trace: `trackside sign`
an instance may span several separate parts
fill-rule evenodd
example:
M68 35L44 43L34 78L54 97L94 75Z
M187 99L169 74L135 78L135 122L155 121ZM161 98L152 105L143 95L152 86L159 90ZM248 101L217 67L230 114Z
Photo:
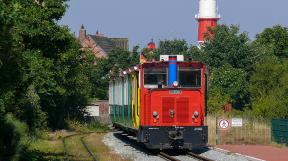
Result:
M241 118L218 118L217 121L217 128L220 130L227 130L231 128L232 127L243 127L243 119Z
M231 126L234 127L242 127L243 125L243 119L241 118L232 118L231 122Z
M231 126L230 120L226 119L218 119L217 122L218 129L225 130L229 129Z

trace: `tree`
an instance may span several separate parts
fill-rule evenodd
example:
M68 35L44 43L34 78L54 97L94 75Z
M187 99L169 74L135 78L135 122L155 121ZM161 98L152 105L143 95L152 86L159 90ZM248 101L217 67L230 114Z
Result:
M121 48L116 48L112 50L112 51L108 53L108 58L106 59L99 59L97 62L96 67L92 70L91 75L92 81L94 85L93 88L93 96L99 99L108 99L107 91L108 91L109 80L113 77L117 77L118 76L120 71L122 70L126 70L130 67L135 66L133 65L139 64L139 54L138 49L139 47L135 46L137 47L134 47L132 52L130 52Z
M249 90L251 97L251 101L253 112L257 117L274 118L288 118L287 101L287 73L288 35L288 29L284 27L278 25L271 28L267 28L261 33L256 36L256 39L253 43L253 45L256 50L261 56L257 61L251 76L251 82L250 80Z
M239 33L239 27L234 25L230 26L223 25L219 25L219 26L215 28L210 31L213 35L212 37L210 36L207 37L208 40L204 42L201 48L202 54L201 60L205 62L210 68L218 68L226 64L230 65L234 68L244 69L247 72L251 71L253 67L254 63L256 57L252 47L249 43L249 39L247 33Z
M268 50L272 50L273 54L278 57L282 59L284 58L288 58L288 29L287 27L283 27L279 25L273 26L275 27L265 29L262 33L258 34L257 34L255 42L262 46L263 46Z
M232 104L234 108L242 110L245 106L249 105L249 94L247 90L247 86L249 81L249 73L252 72L257 56L253 47L250 43L249 39L246 33L239 33L239 26L233 26L220 25L214 29L210 29L210 31L213 35L212 37L207 35L207 40L199 47L201 48L193 47L191 49L191 54L193 59L199 60L207 64L210 72L209 87L209 99L208 103L210 112L215 113L221 111L221 110L225 104Z
M45 128L46 123L50 128L61 128L65 126L65 119L74 117L77 118L81 116L81 109L84 108L91 93L91 84L88 71L92 68L92 62L88 54L81 52L79 43L72 35L67 27L58 25L57 22L63 15L67 6L64 0L46 0L42 3L37 3L33 0L22 1L18 0L0 1L1 12L0 19L1 26L0 51L0 71L1 75L0 80L0 95L5 107L5 113L11 113L19 119L27 123L30 132L34 132L38 129Z
M250 92L252 97L252 108L255 116L266 118L288 118L288 108L287 110L288 102L288 90L287 86L288 80L288 61L281 62L276 56L266 56L262 61L257 64L255 68L255 72L253 74L251 78L251 83L249 87Z
M247 102L245 102L247 95L247 87L246 74L244 70L234 68L229 65L223 65L222 67L218 68L214 68L214 69L209 77L209 89L208 112L211 113L216 113L220 111L221 111L225 104L230 103L232 104L234 108L242 109L243 107Z
M190 58L189 47L189 46L185 40L181 40L175 39L173 40L168 40L160 41L160 43L159 48L156 49L151 52L145 49L144 48L144 53L145 53L149 60L156 59L154 60L159 60L161 54L162 55L184 55L186 60L186 58L188 59Z

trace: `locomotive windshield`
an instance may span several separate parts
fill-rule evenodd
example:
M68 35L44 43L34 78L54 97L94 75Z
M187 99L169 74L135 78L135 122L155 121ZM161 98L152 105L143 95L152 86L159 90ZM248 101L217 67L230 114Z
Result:
M144 71L144 84L145 88L157 88L160 81L165 87L167 84L167 69L165 68L145 68Z
M180 68L178 72L179 84L180 87L189 88L196 88L201 87L201 71L200 69L196 70L198 69L188 68Z

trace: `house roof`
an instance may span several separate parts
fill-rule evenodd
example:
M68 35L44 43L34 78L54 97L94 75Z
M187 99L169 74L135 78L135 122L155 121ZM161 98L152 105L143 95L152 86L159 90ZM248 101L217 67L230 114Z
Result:
M89 35L95 42L98 45L107 53L108 53L117 45L109 38L101 36Z

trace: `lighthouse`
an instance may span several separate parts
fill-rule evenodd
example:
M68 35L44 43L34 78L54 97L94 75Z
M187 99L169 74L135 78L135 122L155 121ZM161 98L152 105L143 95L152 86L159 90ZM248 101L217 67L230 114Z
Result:
M212 28L217 26L217 23L220 18L220 14L218 13L217 4L217 0L199 0L199 12L195 17L198 22L198 43L200 44L204 42L205 40L205 36L204 36L207 32L209 28Z

